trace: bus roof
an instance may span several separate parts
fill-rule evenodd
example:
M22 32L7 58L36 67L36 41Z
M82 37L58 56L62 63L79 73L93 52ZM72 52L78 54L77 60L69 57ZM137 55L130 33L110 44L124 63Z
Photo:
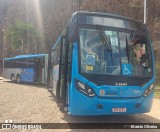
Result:
M132 18L127 17L113 13L109 13L95 12L82 11L78 11L74 13L73 16L78 14L85 15L98 16L108 17L106 16L111 17L115 17L121 19L125 19L138 22L141 23L143 22L136 20Z
M19 59L32 58L40 58L45 56L47 54L27 54L25 55L20 55L10 58L4 58L4 60L14 60Z

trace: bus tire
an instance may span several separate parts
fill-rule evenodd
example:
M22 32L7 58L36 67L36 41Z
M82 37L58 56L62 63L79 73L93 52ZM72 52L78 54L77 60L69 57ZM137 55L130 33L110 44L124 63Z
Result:
M11 82L15 82L15 77L13 73L11 76Z
M21 83L21 78L19 74L16 76L16 79L17 83Z
M63 112L64 112L62 103L57 103L57 105L60 111Z

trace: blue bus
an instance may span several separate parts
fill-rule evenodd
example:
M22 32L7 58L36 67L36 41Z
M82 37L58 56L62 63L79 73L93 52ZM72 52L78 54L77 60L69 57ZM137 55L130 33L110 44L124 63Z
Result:
M27 54L25 55L21 55L10 58L5 58L3 64L4 62L3 73L3 77L7 79L9 79L13 82L18 82L16 83L25 82L29 82L42 83L47 84L47 80L48 64L48 54Z
M48 77L49 89L53 91L60 110L68 112L71 115L105 115L136 114L149 112L151 110L152 102L154 95L154 83L155 79L153 50L150 37L146 25L138 21L129 18L114 14L107 13L91 12L78 11L73 14L68 24L55 43L49 56L49 75Z

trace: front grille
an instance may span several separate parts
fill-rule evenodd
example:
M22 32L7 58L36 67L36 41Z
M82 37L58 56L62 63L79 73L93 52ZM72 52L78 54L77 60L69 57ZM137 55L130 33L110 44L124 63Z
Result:
M110 76L94 75L83 75L84 77L98 86L104 85L117 86L117 83L118 84L122 84L122 87L124 83L125 85L126 86L138 86L142 87L143 86L152 79L150 78L152 77L131 77L115 76ZM118 85L119 86L121 85Z

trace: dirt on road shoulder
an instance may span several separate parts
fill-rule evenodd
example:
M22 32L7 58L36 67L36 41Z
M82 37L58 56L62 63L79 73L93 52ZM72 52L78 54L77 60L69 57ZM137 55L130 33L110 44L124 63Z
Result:
M31 123L29 122L36 123L45 123L58 122L62 122L61 118L63 118L63 114L59 111L57 105L54 100L50 92L47 91L46 87L37 85L27 84L17 84L12 83L9 81L2 78L0 78L0 122L4 122L4 120L13 120L18 121L24 123Z

